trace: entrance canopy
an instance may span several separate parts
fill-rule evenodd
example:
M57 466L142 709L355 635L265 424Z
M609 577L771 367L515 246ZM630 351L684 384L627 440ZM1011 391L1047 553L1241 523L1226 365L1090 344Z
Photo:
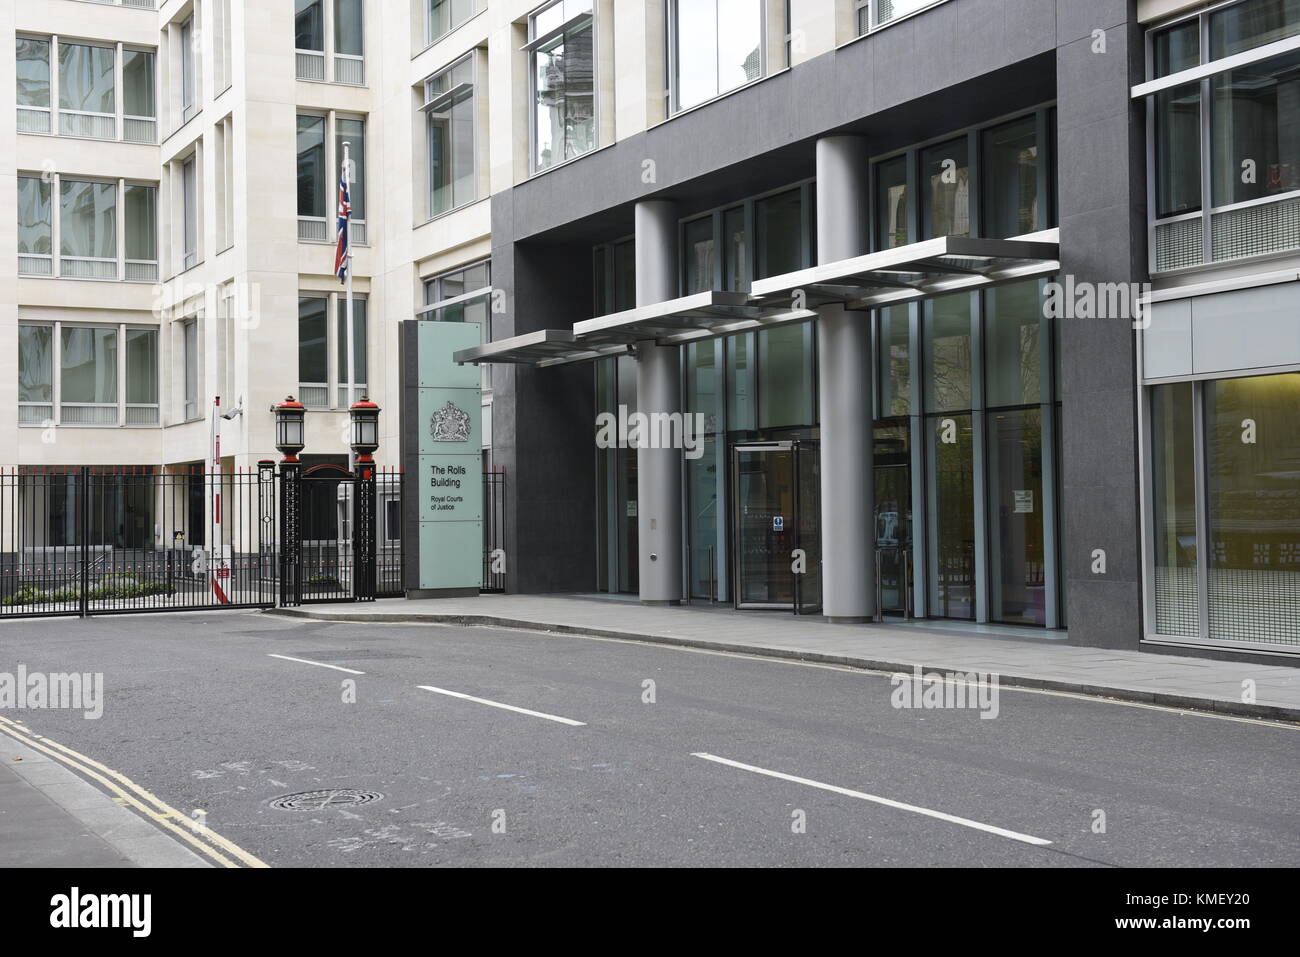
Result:
M710 291L578 322L571 330L543 330L457 352L454 357L459 364L512 363L543 367L591 360L628 353L631 343L650 340L667 346L816 319L818 306L841 304L850 310L866 310L1050 275L1059 271L1059 230L1050 230L1027 239L1012 240L942 237L755 281L749 293Z

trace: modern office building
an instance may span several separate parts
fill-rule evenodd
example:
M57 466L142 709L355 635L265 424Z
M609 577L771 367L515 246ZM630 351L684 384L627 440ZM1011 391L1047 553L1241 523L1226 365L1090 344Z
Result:
M0 12L0 33L15 35L15 119L0 124L14 173L1 172L0 271L0 385L16 462L176 465L203 459L206 397L219 393L246 409L225 437L231 465L248 465L272 451L270 404L292 390L311 407L307 454L345 455L342 411L358 390L398 408L398 320L478 321L485 345L461 358L483 364L485 458L511 476L506 517L511 591L627 594L651 602L715 602L862 622L879 613L1003 626L1082 644L1287 661L1300 644L1300 224L1300 4L1290 0L458 0L135 3L32 0ZM357 313L350 351L333 268L333 187L344 140L357 156ZM596 416L622 410L704 423L691 448L596 446ZM386 415L379 460L397 462L398 421Z

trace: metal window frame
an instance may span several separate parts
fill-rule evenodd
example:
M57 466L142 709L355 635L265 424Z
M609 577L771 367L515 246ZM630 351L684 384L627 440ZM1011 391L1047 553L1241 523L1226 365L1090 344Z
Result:
M715 48L714 77L717 84L717 90L714 95L684 108L680 102L680 93L679 10L680 0L669 0L664 6L667 71L666 95L668 118L700 107L740 90L769 76L770 66L768 55L770 4L773 0L760 0L759 76L723 91L719 73L720 67ZM720 19L718 0L711 0L713 7L715 26L715 37L721 36L724 26ZM784 6L788 22L789 6L787 1Z
M425 114L425 139L426 217L431 220L478 201L480 197L480 133L477 112L477 98L479 59L477 49L473 49L426 77L421 83L424 101L419 111ZM467 98L471 101L474 120L471 124L471 153L473 165L471 180L474 188L472 196L459 202L453 189L450 206L440 212L433 209L432 147L434 118L443 118L442 109L453 107ZM452 71L467 64L470 68L471 80L454 85L433 97L429 96L429 85L444 74L450 78ZM450 114L445 114L446 119L450 119ZM448 129L449 139L451 128L449 124Z
M600 93L600 68L601 50L596 22L599 0L592 0L591 12L584 11L569 18L555 28L539 36L534 36L536 17L550 8L563 4L566 0L553 0L528 14L528 41L521 49L527 56L529 79L529 97L528 101L529 119L529 176L536 176L576 160L600 147L601 98ZM591 148L572 157L564 157L545 166L537 165L537 52L560 36L566 39L570 32L576 33L583 28L590 29L592 34L592 65L593 99L592 126L594 133ZM562 152L568 152L566 139Z

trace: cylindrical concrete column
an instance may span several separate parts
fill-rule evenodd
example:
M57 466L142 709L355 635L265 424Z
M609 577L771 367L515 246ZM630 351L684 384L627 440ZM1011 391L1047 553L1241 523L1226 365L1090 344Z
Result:
M681 392L680 357L676 346L659 346L652 340L637 343L637 410L644 416L638 450L638 496L639 596L645 604L677 604L682 599L682 510L681 451L668 440L681 431L665 425L673 420L664 416L680 416ZM664 201L644 201L635 206L636 305L651 305L675 298L678 290L677 219L674 204Z
M820 308L817 323L820 425L823 612L831 621L869 621L875 613L875 556L871 342L869 313L847 312L841 303ZM868 150L864 138L836 135L819 140L816 144L818 259L823 264L863 255L867 250L868 222Z

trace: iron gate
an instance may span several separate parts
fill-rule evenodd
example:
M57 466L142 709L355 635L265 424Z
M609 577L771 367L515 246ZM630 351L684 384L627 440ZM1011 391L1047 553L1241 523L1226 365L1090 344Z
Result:
M218 473L200 467L72 467L20 467L0 471L0 617L68 615L81 616L162 611L273 606L276 598L275 489L272 472L263 469Z
M401 470L371 468L359 475L335 464L303 468L301 464L263 461L257 468L218 473L201 466L163 467L24 467L0 469L0 618L275 607L317 602L361 601L403 596L404 512ZM484 473L483 591L506 591L505 535L506 473L498 468Z
M374 601L377 589L376 548L376 478L373 466L363 467L357 474L335 464L321 464L304 470L299 463L284 462L279 468L282 493L280 572L280 603L285 606L338 601Z

